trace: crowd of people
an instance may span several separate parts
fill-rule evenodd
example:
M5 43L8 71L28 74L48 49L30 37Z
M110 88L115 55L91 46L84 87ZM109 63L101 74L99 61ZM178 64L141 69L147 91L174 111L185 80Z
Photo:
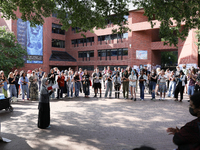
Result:
M146 93L151 94L151 100L155 100L156 96L158 96L160 100L165 100L166 95L175 99L173 100L178 102L178 96L180 92L180 97L179 101L182 102L183 98L183 92L187 93L190 104L189 110L190 114L198 118L188 123L180 129L171 127L167 129L167 133L174 135L173 142L178 145L178 149L199 149L200 147L199 141L200 123L200 103L199 99L200 95L200 71L196 68L192 67L187 69L185 64L183 65L181 70L178 65L175 70L170 71L169 69L165 70L161 70L160 68L149 70L145 67L139 70L129 67L125 69L118 67L117 69L115 66L113 72L109 66L102 71L97 67L90 76L87 70L83 71L80 67L78 71L74 71L70 68L64 71L60 71L57 67L51 69L49 73L44 72L41 67L38 69L18 72L17 70L9 73L8 78L5 76L4 71L0 71L0 93L3 93L5 97L17 97L22 93L22 100L24 100L26 95L27 100L38 100L39 94L40 93L39 105L38 107L39 111L38 120L38 127L44 129L50 127L50 113L49 98L55 99L53 98L61 99L65 96L71 98L79 96L79 92L84 92L86 99L90 94L90 90L94 89L94 97L102 97L107 98L108 94L110 99L112 96L112 89L115 88L115 98L120 98L120 91L122 88L123 98L128 99L130 94L130 99L136 101L136 94L139 86L140 100L144 100L145 96L144 92L146 89ZM140 149L154 149L149 147L141 147ZM105 95L102 95L102 88L105 88ZM58 85L56 90L53 88L48 88L53 86Z
M184 92L188 94L188 99L196 92L200 92L200 71L199 71L193 67L186 70L186 65L182 65L182 71L178 65L175 70L170 71L169 68L165 71L158 68L150 71L145 67L139 71L128 66L126 69L118 67L114 67L114 71L110 69L110 66L104 67L104 71L100 71L98 67L94 70L92 74L90 75L87 70L83 71L81 67L79 70L74 72L70 67L68 70L61 71L56 67L51 69L49 73L43 71L42 68L32 70L18 72L17 70L9 73L8 78L4 75L4 71L0 71L0 92L4 94L5 97L8 97L8 89L11 97L17 97L21 94L24 101L26 96L28 100L38 100L39 94L41 87L41 83L42 79L47 78L49 82L49 87L57 84L59 88L53 91L50 98L55 99L53 98L61 99L64 97L72 98L74 97L78 97L80 92L84 92L85 97L89 97L92 87L94 91L94 97L98 97L96 96L107 98L108 94L111 99L113 87L115 91L115 98L120 98L120 90L122 90L124 100L125 99L129 99L136 101L137 99L136 94L139 88L140 94L140 100L144 100L145 96L145 91L151 95L151 100L155 100L157 95L159 100L165 100L166 95L169 97L175 98L173 99L178 102L178 96L180 92L180 103L183 99L183 94ZM105 90L105 95L102 95L102 88L106 89Z

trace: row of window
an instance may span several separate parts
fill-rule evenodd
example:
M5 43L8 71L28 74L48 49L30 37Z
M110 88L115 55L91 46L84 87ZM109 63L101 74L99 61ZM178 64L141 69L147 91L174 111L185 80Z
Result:
M128 33L123 33L121 34L112 34L108 35L98 36L98 41L107 41L117 39L128 38Z
M52 23L52 33L60 34L65 35L65 30L63 30L61 29L62 25L60 25Z
M94 51L79 51L78 53L78 57L81 58L87 58L94 57Z
M123 48L119 49L112 49L102 50L98 50L98 57L102 57L113 56L124 56L128 55L128 48Z
M63 48L65 48L65 41L62 40L52 39L52 47Z
M71 40L71 44L78 47L78 46L83 45L81 46L86 46L90 44L91 45L93 41L94 43L94 37L87 37L89 38L84 38Z

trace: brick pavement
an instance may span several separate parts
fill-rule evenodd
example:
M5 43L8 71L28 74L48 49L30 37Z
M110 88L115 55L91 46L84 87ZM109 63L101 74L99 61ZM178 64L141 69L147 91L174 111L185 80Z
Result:
M166 134L166 128L169 127L182 126L187 122L194 119L188 112L188 108L187 95L184 95L184 99L182 103L178 102L174 102L171 98L168 98L164 101L151 101L149 94L145 93L145 101L136 101L122 99L122 93L121 95L121 99L115 99L93 98L93 94L91 89L91 98L84 98L82 93L78 98L58 100L51 100L51 128L47 130L42 130L37 128L38 102L22 101L11 104L14 108L14 112L5 112L5 110L0 111L0 118L2 121L2 136L11 139L12 143L0 143L0 150L27 150L32 149L57 150L129 150L144 145L151 146L159 150L171 150L177 147L172 142L172 136ZM136 97L140 97L138 93Z

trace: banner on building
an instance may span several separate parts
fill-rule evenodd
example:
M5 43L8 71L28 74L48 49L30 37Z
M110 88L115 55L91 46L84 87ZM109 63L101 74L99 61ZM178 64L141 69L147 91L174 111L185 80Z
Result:
M26 63L33 63L42 64L43 62L43 26L39 26L33 27L30 26L30 22L29 21L23 22L22 19L18 19L17 22L17 39L20 44L27 50L28 57L26 59Z

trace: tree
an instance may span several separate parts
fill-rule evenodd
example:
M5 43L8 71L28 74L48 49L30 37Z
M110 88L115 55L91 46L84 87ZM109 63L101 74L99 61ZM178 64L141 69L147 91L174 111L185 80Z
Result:
M14 33L7 31L5 26L1 26L3 27L0 27L0 62L0 70L4 70L6 74L14 68L23 67L24 65L24 59L27 55L27 54L26 50L22 48L22 46L18 43L16 38L15 37Z
M195 28L199 28L200 26L199 12L200 8L200 0L0 0L0 12L2 12L4 17L8 18L16 19L15 11L16 11L18 7L22 15L22 21L30 20L31 25L42 24L44 23L44 17L49 17L53 13L57 13L57 17L61 20L60 21L63 25L63 29L68 30L70 26L75 27L79 27L81 31L85 32L94 28L105 28L108 22L119 25L119 28L114 30L116 32L127 32L129 29L125 26L127 22L123 15L128 15L128 6L132 5L140 9L144 9L144 15L146 15L151 23L152 27L156 24L151 20L157 20L161 22L160 30L160 34L166 45L167 43L177 45L178 41L177 39L181 38L183 41L188 34L189 30ZM181 24L181 21L185 23L184 28Z
M153 22L154 19L159 21L161 22L160 29L160 36L164 39L166 45L168 42L171 46L171 44L177 45L179 43L178 42L177 38L181 38L183 41L188 34L189 30L195 28L199 28L200 26L200 17L199 19L200 13L199 14L200 6L200 1L198 0L134 0L133 4L139 8L143 8L145 12L144 15L146 15L151 23L152 27L155 25ZM184 22L184 27L180 24Z
M8 19L12 18L13 19L17 19L17 18L14 12L19 8L19 10L22 14L21 19L24 21L29 20L32 26L34 26L39 23L40 25L44 23L44 17L50 17L52 13L56 13L58 18L60 19L60 23L63 23L62 29L69 30L70 26L74 27L78 27L81 29L77 32L83 31L86 32L94 28L98 29L99 28L104 28L110 20L113 24L117 24L122 28L118 28L122 31L124 30L127 31L127 28L121 27L127 23L127 21L124 17L124 15L129 15L128 10L129 11L127 7L128 1L126 0L82 0L37 0L0 0L0 12L2 12L4 17Z

